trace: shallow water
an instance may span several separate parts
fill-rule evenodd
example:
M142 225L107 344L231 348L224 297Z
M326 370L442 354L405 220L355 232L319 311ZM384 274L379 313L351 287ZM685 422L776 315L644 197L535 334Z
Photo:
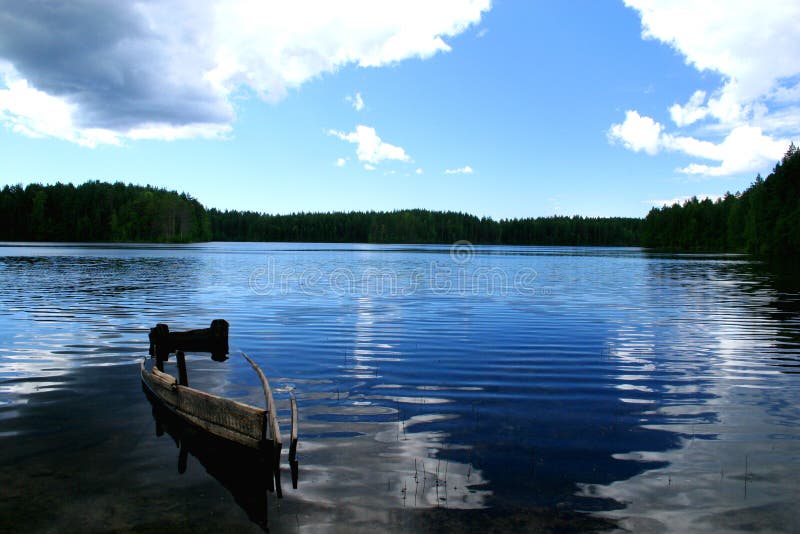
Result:
M269 376L284 424L288 425L288 396L295 395L300 412L300 485L292 490L285 464L283 500L268 496L268 523L271 531L374 528L408 530L570 528L599 528L615 524L638 530L705 530L751 528L796 532L800 522L800 293L793 268L783 272L738 256L658 255L636 249L610 248L341 245L213 243L187 246L22 244L0 245L0 527L71 531L260 528L233 488L221 482L200 455L190 455L185 473L178 474L178 449L169 434L155 435L156 421L138 378L138 364L147 353L147 329L161 321L174 330L207 326L214 317L230 321L232 358L221 365L200 354L188 356L191 385L258 405L259 382L236 351L249 353Z

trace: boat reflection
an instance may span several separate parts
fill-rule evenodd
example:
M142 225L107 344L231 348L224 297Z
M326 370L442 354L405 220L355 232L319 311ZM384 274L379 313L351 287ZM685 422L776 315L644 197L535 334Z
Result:
M177 469L180 474L186 473L189 455L195 457L210 475L226 488L251 521L263 529L267 531L268 519L268 493L281 494L280 479L277 480L278 487L272 476L273 468L270 455L217 437L185 422L165 407L147 388L142 388L151 405L157 436L170 435L178 448ZM296 460L291 463L292 485L297 489L298 479L298 464Z

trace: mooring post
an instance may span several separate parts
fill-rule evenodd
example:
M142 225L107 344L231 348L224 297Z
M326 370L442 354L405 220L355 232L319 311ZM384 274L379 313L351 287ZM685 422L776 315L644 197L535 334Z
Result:
M184 352L182 350L178 350L176 353L178 369L179 373L179 384L184 386L188 386L188 377Z
M168 360L169 356L169 347L167 342L169 335L169 329L168 325L159 322L155 327L150 330L149 338L150 342L150 355L156 358L156 368L160 371L164 372L164 362Z

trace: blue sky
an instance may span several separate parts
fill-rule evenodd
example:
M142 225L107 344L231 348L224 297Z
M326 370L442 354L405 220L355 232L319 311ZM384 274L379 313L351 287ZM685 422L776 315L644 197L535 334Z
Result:
M59 10L0 0L0 164L0 183L119 181L148 184L189 192L208 207L275 213L420 208L461 211L498 218L553 215L642 216L655 204L696 195L717 195L746 188L758 172L766 175L800 132L800 13L796 2L771 2L769 12L755 3L709 2L700 14L692 2L550 2L467 0L316 3L191 2L172 0L157 4L87 1Z

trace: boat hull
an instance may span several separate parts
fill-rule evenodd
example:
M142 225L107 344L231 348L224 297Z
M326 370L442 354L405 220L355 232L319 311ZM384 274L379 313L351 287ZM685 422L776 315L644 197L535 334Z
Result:
M224 439L255 449L264 450L272 447L267 411L246 404L216 396L179 384L177 379L170 375L160 371L154 366L149 370L143 361L141 367L142 382L147 389L170 410L183 419L209 433Z

